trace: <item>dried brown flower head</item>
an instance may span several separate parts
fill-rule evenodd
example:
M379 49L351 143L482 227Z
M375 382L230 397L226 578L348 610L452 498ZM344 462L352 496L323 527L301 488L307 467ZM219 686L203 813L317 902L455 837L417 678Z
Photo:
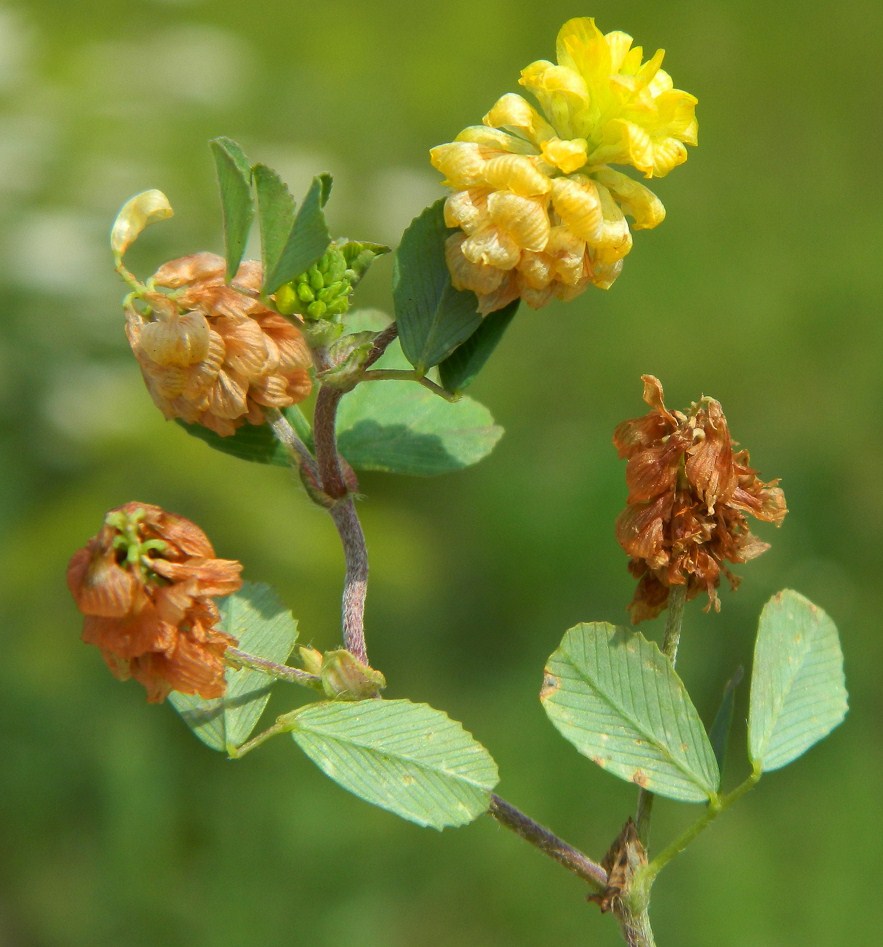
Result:
M109 512L99 533L71 558L67 572L67 583L79 610L84 614L83 641L98 646L111 671L121 680L135 678L146 688L149 702L160 702L173 690L209 698L222 696L226 692L224 654L237 640L215 627L220 615L212 597L229 594L241 586L239 562L217 559L205 534L191 521L149 504L132 502Z
M289 320L263 306L257 298L261 283L261 266L253 260L242 263L231 285L224 282L225 264L222 258L212 253L198 253L163 264L149 283L155 290L142 293L126 306L127 335L153 400L167 418L179 418L190 423L198 423L226 437L245 422L258 425L265 422L263 407L283 408L301 401L311 393L311 355L302 334Z
M644 401L653 409L644 416L621 423L612 438L620 457L627 459L626 479L629 492L626 508L616 521L616 538L630 557L629 570L640 581L629 609L634 623L657 616L666 606L671 585L687 585L687 599L706 591L710 606L719 609L717 591L722 571L734 589L740 580L723 565L724 561L743 564L770 548L749 531L745 513L780 526L787 511L783 491L776 486L778 479L764 484L749 465L748 451L736 451L720 403L705 396L685 414L665 408L661 383L653 376L644 374Z

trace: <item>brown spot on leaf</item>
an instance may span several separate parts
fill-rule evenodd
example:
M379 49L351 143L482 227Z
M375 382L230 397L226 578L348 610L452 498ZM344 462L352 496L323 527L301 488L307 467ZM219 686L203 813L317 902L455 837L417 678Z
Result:
M540 694L540 700L545 701L550 697L555 694L560 687L560 679L547 669L545 669L543 683Z
M644 788L648 785L649 779L646 773L639 769L632 774L631 780L640 787Z

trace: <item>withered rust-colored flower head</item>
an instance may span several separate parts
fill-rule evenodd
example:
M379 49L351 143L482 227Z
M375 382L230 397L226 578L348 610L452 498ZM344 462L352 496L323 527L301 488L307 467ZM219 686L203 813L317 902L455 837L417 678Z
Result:
M244 423L264 424L264 407L283 408L301 401L311 393L310 353L302 334L289 320L263 306L257 298L261 283L261 267L256 261L244 261L230 286L224 282L225 263L221 257L210 253L198 253L163 264L150 281L151 290L131 298L126 307L127 335L153 400L167 418L179 418L190 423L198 423L226 437Z
M662 385L656 377L644 374L644 401L653 409L644 416L621 423L612 438L620 457L627 459L626 479L629 492L626 509L616 520L616 538L630 557L629 570L640 581L629 609L634 623L657 616L666 606L672 585L686 585L688 600L705 590L711 607L720 610L717 589L722 571L734 589L740 581L722 563L746 563L770 547L750 532L745 514L780 525L788 509L777 479L764 484L749 465L748 451L736 451L720 403L705 396L685 414L665 408Z
M150 504L132 502L109 512L99 533L71 558L67 572L67 583L78 608L85 616L82 640L98 647L111 671L122 681L133 677L147 689L148 702L160 702L173 690L213 699L225 693L224 653L237 640L215 627L220 617L212 597L229 594L241 587L241 563L217 558L205 534L193 522Z

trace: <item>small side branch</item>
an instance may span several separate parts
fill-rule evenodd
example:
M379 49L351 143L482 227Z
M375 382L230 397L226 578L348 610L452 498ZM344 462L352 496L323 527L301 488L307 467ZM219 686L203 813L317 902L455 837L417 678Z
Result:
M279 664L230 646L226 652L228 663L236 667L243 667L259 671L279 680L284 680L312 687L322 682L317 675L311 674L301 669Z
M490 806L488 813L502 825L509 829L588 883L597 892L605 891L608 881L607 872L582 852L566 842L497 795L492 793Z
M305 469L315 480L318 475L318 468L316 462L311 453L287 419L278 409L266 408L265 412L268 423L276 439L284 446L296 467Z

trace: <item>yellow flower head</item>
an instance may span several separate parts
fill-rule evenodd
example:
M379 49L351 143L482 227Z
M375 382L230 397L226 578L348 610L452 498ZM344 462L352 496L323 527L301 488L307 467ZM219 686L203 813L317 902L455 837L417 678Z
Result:
M481 313L493 312L519 297L536 309L555 298L572 299L591 284L607 289L615 282L633 242L626 215L632 218L631 229L652 229L664 219L665 208L652 191L609 165L630 165L648 177L662 177L687 158L686 145L697 144L696 97L673 87L671 77L661 69L662 49L644 63L642 47L632 47L632 38L623 32L600 33L592 18L575 18L564 24L557 38L557 64L539 60L522 70L520 82L539 101L540 111L514 92L502 96L479 125L465 128L453 142L431 149L431 161L454 191L445 204L445 223L460 230L448 239L445 253L455 286L476 292Z

